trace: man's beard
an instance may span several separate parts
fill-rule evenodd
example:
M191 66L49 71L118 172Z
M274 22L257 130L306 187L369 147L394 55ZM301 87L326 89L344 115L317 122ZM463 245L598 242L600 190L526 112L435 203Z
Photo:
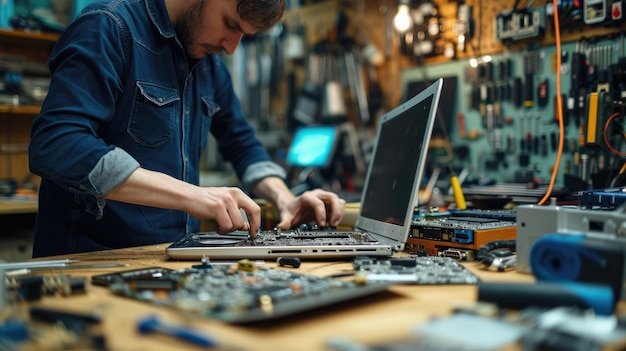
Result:
M203 11L207 3L207 0L198 0L191 5L179 18L175 27L175 30L182 45L189 56L198 59L202 57L194 57L193 52L189 52L191 48L199 46L199 43L194 42L194 38L200 31L203 27ZM220 51L221 47L214 51Z

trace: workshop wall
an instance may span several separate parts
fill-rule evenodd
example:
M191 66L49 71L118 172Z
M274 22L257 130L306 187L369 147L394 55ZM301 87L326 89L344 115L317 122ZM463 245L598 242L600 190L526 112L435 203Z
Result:
M405 70L402 75L401 84L405 90L409 83L430 80L440 76L446 79L455 78L459 80L453 96L442 96L442 103L454 105L453 114L447 119L452 122L443 138L450 140L450 149L454 154L452 160L455 170L466 168L476 177L488 177L500 182L527 182L539 179L545 182L550 178L557 156L559 128L556 118L555 96L556 82L555 46L548 46L535 49L492 55L491 73L483 73L487 64L472 69L468 59L430 65L427 69L415 68ZM573 56L587 51L589 64L608 69L607 62L616 63L623 54L622 37L612 38L601 38L585 46L578 42L562 45L561 86L565 114L564 147L556 183L562 187L566 181L575 182L568 186L587 186L594 176L601 177L592 185L607 188L612 177L610 170L621 167L622 158L605 148L592 146L585 142L584 127L587 118L567 108L572 86ZM531 83L532 106L524 106L525 66L531 64L535 67ZM605 114L597 119L598 128L603 127L609 115ZM491 116L485 110L490 104L495 110ZM520 82L520 91L516 92L515 80ZM489 96L481 99L482 90ZM501 72L504 67L511 71Z
M430 81L443 76L456 87L444 98L444 108L455 107L441 118L447 126L447 133L434 140L432 156L441 157L440 149L445 149L443 161L452 161L456 170L467 169L476 178L489 178L499 182L530 182L547 183L555 166L559 166L555 186L575 190L615 186L619 181L624 155L624 139L618 135L623 129L619 125L623 111L624 53L623 40L624 22L622 18L613 19L608 12L612 7L614 16L622 10L605 2L602 9L588 7L574 17L571 4L560 7L562 63L558 68L551 3L537 3L535 7L518 10L523 15L536 13L536 31L512 30L510 21L517 21L511 3L493 2L483 5L479 2L473 5L473 17L478 21L467 51L449 59L435 53L425 56L420 64L405 68L401 73L400 84L403 100L411 93L410 84ZM559 129L556 111L556 91L557 69L561 74L561 91L565 124L563 154L558 164ZM607 120L614 114L613 126L608 126ZM598 97L602 100L588 110Z
M615 91L623 90L623 68L618 64L624 56L623 35L626 25L621 14L621 1L591 1L583 3L561 2L559 9L563 65L556 67L556 39L554 30L552 3L545 1L508 1L487 2L480 0L453 2L444 0L422 1L363 1L352 2L328 1L299 7L289 14L288 21L296 18L307 28L308 42L316 42L332 28L336 16L328 15L343 10L350 16L352 33L364 44L370 43L383 52L384 64L376 69L383 90L385 109L390 109L407 99L414 88L442 76L454 88L443 97L442 102L448 110L431 145L436 163L451 163L456 171L467 168L475 178L490 178L498 182L547 182L552 174L558 154L559 128L556 117L556 72L561 71L561 91L565 121L563 153L558 168L555 186L576 189L614 185L622 163L623 141L613 135L615 146L587 140L588 104L589 94L598 91L598 85L603 86L592 71L598 70L608 75L613 98L594 120L598 138L603 139L602 128L612 113L621 113L621 104L624 98ZM400 4L407 4L421 13L423 23L414 27L412 35L430 43L411 42L390 26ZM568 107L574 100L583 102L579 107ZM472 60L479 62L476 68L471 67ZM490 57L491 63L482 62L486 56ZM462 34L466 45L460 45ZM582 69L585 73L583 79L579 76Z
M372 78L381 86L382 113L398 105L418 88L439 77L445 77L443 108L443 116L435 127L431 156L435 166L452 164L456 172L467 169L475 179L492 179L497 182L548 182L556 165L559 128L556 118L556 73L559 68L562 74L561 89L564 105L569 103L572 87L572 58L579 52L591 63L584 69L597 68L606 70L624 56L622 33L626 30L626 21L612 17L617 12L611 11L619 2L588 2L577 4L562 2L559 11L561 23L562 67L556 68L556 42L552 13L552 3L545 1L508 1L486 2L479 0L456 2L444 0L421 1L407 0L354 0L292 3L284 19L288 35L298 35L303 41L303 54L283 57L280 85L271 89L270 124L266 129L261 122L259 129L260 135L272 135L268 140L281 140L274 137L279 129L288 140L289 107L293 105L307 79L308 56L317 42L336 38L339 13L346 14L347 32L365 52L365 48L373 50L379 60L370 65L364 84L370 84ZM556 187L602 187L612 184L622 156L579 140L587 118L580 111L566 110L563 152L556 179ZM420 14L422 23L413 26L410 37L393 29L393 18L402 4L407 4ZM590 78L581 97L585 101L587 92L596 90L594 78ZM283 40L284 52L289 53L288 40ZM351 121L356 122L355 111L349 110ZM515 28L520 23L527 23L521 28ZM479 63L475 69L469 64Z

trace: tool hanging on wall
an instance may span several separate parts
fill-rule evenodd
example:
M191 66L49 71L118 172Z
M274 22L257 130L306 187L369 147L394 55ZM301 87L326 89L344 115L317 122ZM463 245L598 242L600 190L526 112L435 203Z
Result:
M284 51L285 67L283 68L286 73L286 77L288 101L288 107L287 116L293 117L293 115L296 105L299 92L297 92L296 66L306 61L306 53L305 48L306 44L305 35L305 27L299 23L299 19L296 15L288 25L284 25L284 30L287 34L285 36ZM295 131L296 124L293 118L287 118L287 127L289 131ZM292 5L295 7L298 5Z
M321 83L320 81L321 73L324 69L322 60L317 52L312 52L309 56L308 60L307 75L307 79L304 83L301 88L300 94L295 103L292 115L294 120L299 123L305 125L310 125L316 123L319 113L321 97Z
M246 85L245 98L247 109L247 116L252 120L256 122L259 129L264 130L272 129L271 125L275 119L270 118L270 109L271 89L270 89L272 70L272 56L268 53L269 47L268 37L259 36L247 39L245 43L245 71Z
M338 56L342 56L343 60L338 60L338 66L340 63L345 70L341 69L336 73L345 73L339 77L344 78L342 81L349 89L351 101L357 107L353 109L356 113L356 121L354 121L358 127L362 126L369 126L371 123L370 111L366 89L366 85L363 76L364 72L362 62L362 56L355 38L348 33L349 22L348 17L344 11L340 11L337 17L336 28ZM381 59L376 57L376 49L371 46L369 48L370 59L377 60ZM362 26L363 7L363 3L358 3L359 18ZM360 32L365 34L365 30L361 29Z
M548 101L549 90L548 87L548 81L547 79L543 79L540 83L538 87L537 98L538 104L540 107L544 107L547 105Z
M534 92L535 88L534 83L534 75L542 71L542 59L539 52L529 52L524 55L524 64L525 86L524 101L523 105L528 108L533 107L535 102L534 99Z
M270 104L272 93L271 85L272 83L272 77L274 69L273 65L274 59L268 54L266 50L263 50L258 57L258 63L260 72L259 79L259 89L258 94L259 98L260 120L259 126L261 130L271 130L276 129L271 126L277 121L273 118L271 118L271 111Z
M371 121L370 112L368 104L367 94L365 90L365 86L362 75L363 71L359 57L354 52L350 47L344 53L344 57L347 70L347 76L351 94L353 101L355 101L357 105L358 114L360 122L364 125L370 125Z
M369 109L370 117L368 126L374 125L377 117L381 115L385 112L384 105L384 98L383 91L378 79L378 76L374 67L370 64L366 62L365 69L367 73L368 83L368 92L367 97Z
M320 118L323 123L334 124L338 124L347 121L347 110L343 90L343 86L340 81L335 78L338 74L336 66L336 55L330 52L325 55L326 64L324 65L325 69L325 80L322 98L322 108Z

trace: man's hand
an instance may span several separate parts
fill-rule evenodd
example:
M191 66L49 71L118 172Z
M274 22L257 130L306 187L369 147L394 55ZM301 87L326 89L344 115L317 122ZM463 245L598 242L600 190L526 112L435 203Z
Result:
M318 189L307 191L293 200L280 209L281 221L276 227L284 230L292 228L295 225L314 221L321 226L337 226L345 214L345 200L341 199L334 193Z
M183 182L161 173L139 168L130 175L125 182L113 189L106 195L107 199L143 205L184 211L201 220L216 220L219 233L227 233L236 230L249 230L251 237L256 237L260 227L260 219L261 211L259 205L244 193L241 189L234 187L201 187ZM248 218L248 223L244 219L240 210L244 211Z
M203 219L212 219L216 221L218 233L225 234L237 230L245 230L249 231L252 237L256 237L260 227L260 221L261 211L259 205L244 193L241 189L233 187L200 187L195 201L191 201L185 211L196 218ZM240 210L240 208L247 216L247 223Z

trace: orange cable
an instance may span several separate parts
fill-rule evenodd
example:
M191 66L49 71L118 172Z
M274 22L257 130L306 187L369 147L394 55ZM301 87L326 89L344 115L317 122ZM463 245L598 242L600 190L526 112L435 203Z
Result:
M621 115L619 112L615 112L609 117L605 123L603 130L603 135L604 141L608 149L612 152L618 156L622 157L626 157L626 153L622 152L621 152L613 147L609 142L607 133L611 122L617 117ZM624 169L624 167L621 168Z
M543 198L537 203L542 206L550 197L552 193L556 179L563 151L564 141L564 127L562 106L561 85L561 47L560 30L559 15L557 3L557 0L553 0L554 15L553 13L554 21L557 59L556 86L556 103L559 126L559 143L557 156L547 192Z

